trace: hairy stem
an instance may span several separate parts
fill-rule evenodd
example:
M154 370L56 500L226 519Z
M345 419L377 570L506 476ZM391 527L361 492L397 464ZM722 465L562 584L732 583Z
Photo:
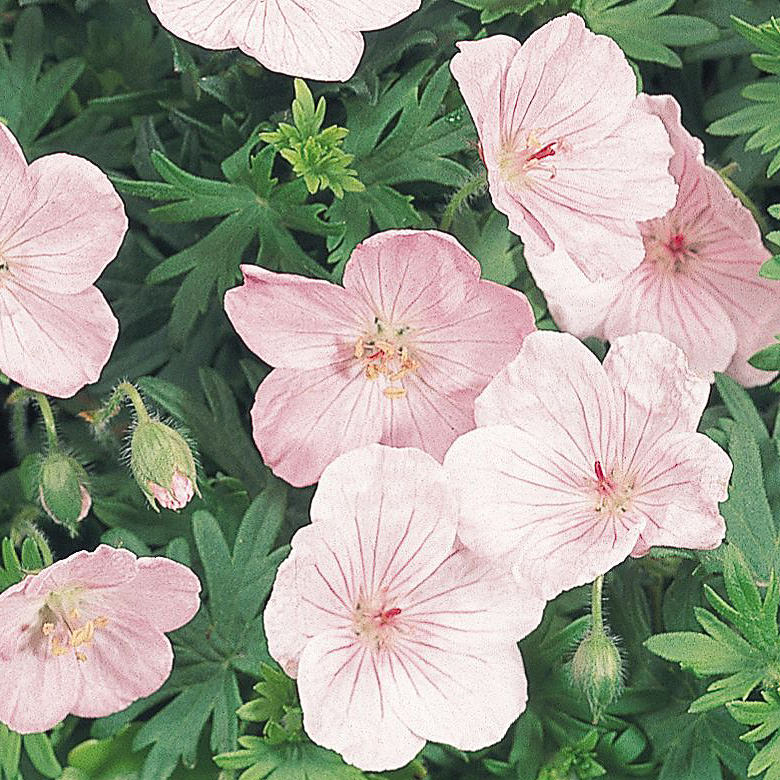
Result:
M448 231L450 228L455 215L467 200L474 195L482 191L487 185L486 173L479 173L469 178L453 195L443 213L440 226L442 231Z

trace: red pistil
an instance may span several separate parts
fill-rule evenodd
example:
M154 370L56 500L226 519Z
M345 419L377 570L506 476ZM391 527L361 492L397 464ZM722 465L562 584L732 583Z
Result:
M605 482L605 475L600 461L596 460L594 464L594 467L597 480L601 483Z
M552 156L556 153L554 148L555 142L551 142L546 145L535 152L528 157L528 160L541 160L547 157Z
M377 614L381 624L385 624L395 617L400 614L402 610L399 608L392 608L387 610L381 611Z
M682 234L678 233L671 237L669 244L669 249L674 252L677 252L683 249L685 240Z

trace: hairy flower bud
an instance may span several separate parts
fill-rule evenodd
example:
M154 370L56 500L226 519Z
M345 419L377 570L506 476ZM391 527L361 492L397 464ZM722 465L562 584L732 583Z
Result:
M580 644L571 662L571 674L573 683L585 696L591 709L594 724L598 721L605 709L617 699L620 694L622 686L622 659L615 642L603 629L589 631Z
M131 470L142 491L153 508L158 512L158 503L165 508L175 510L181 509L189 503L195 493L199 493L196 482L196 468L192 451L183 437L171 427L157 420L146 419L139 422L133 433L131 440Z
M53 521L66 527L75 534L78 522L85 518L91 506L91 497L86 486L88 480L86 472L76 459L60 451L56 450L49 453L41 462L38 495L42 508Z

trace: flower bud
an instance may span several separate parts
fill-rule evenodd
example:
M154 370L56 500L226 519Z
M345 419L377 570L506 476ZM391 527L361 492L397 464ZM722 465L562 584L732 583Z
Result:
M56 523L67 527L71 533L76 533L77 524L85 518L91 506L91 497L86 486L88 480L86 472L77 459L56 450L49 453L41 462L38 493L41 506L49 517Z
M582 691L588 701L593 717L593 722L597 723L606 708L616 700L620 694L622 686L622 659L615 642L603 629L590 630L579 646L571 662L571 674L574 685Z
M153 508L158 511L157 502L166 509L178 510L187 505L195 493L199 493L196 482L196 466L190 447L182 436L171 427L157 420L146 419L139 422L133 433L131 440L131 470L142 491Z

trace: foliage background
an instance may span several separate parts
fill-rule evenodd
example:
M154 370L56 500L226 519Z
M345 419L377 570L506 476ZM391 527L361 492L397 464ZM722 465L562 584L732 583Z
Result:
M0 779L60 777L81 780L239 777L243 780L357 780L366 776L305 740L293 687L273 666L262 639L262 606L291 534L306 521L312 489L290 489L267 472L251 440L247 416L254 389L268 370L245 349L225 318L220 299L239 280L239 262L337 280L355 243L378 230L396 227L448 227L481 262L484 276L524 291L534 305L539 327L555 327L523 263L521 246L486 198L474 127L446 68L457 40L502 32L524 39L548 19L575 6L593 30L613 36L632 61L645 91L677 96L687 128L706 142L707 157L751 203L765 233L771 228L767 210L778 198L774 152L780 145L780 31L738 34L730 15L758 25L780 10L772 0L424 0L422 10L392 28L366 35L366 56L348 84L309 84L328 104L324 123L348 129L321 142L342 152L311 173L324 148L277 154L284 143L276 125L292 121L293 79L269 72L236 51L209 52L176 40L161 28L142 0L0 0L0 115L17 135L29 159L60 150L86 156L111 175L124 198L132 226L121 252L99 282L121 322L121 337L100 383L56 405L61 435L90 469L94 507L75 540L42 517L21 460L44 446L34 414L0 412L0 535L24 536L33 522L47 534L60 558L103 541L146 554L164 554L193 566L205 584L206 604L193 622L175 634L176 667L162 691L115 716L91 723L70 718L49 737L18 738L0 726ZM780 469L777 395L769 387L747 393L720 376L701 428L728 450L736 464L730 500L722 508L729 525L728 548L701 556L656 555L622 565L606 580L607 612L626 659L626 692L594 730L586 704L569 683L566 665L587 624L587 593L578 588L549 605L543 625L522 644L530 681L530 707L500 745L473 755L430 744L417 765L382 777L482 778L500 776L526 780L651 777L660 780L732 780L757 775L780 779L780 748L772 737L780 723L780 644L777 639L777 603L771 589L760 599L780 559ZM93 407L122 378L134 380L160 411L187 428L199 446L203 497L179 513L151 513L121 462L129 416L119 416L106 437L96 441L77 413ZM6 581L20 574L11 544L3 546ZM715 697L688 713L716 675ZM23 565L34 565L36 550L30 541L22 548ZM778 364L777 348L762 358L768 368ZM725 611L711 594L724 596L735 608ZM749 742L740 723L759 727ZM730 676L746 669L753 675L734 681ZM748 704L722 706L747 696Z

